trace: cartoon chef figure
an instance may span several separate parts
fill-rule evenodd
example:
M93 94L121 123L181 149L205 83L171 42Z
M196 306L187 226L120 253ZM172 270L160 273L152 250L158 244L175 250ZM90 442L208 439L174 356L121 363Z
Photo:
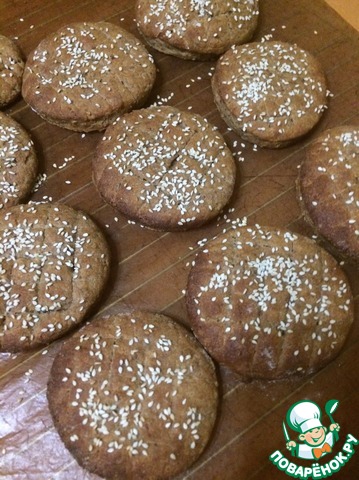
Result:
M341 427L336 423L331 423L328 430L321 422L321 411L317 404L311 401L300 401L292 406L288 411L286 417L287 423L294 431L299 432L298 438L302 443L298 443L290 439L284 424L283 425L285 437L287 441L286 446L291 452L293 456L304 459L319 460L322 456L331 452L334 444L339 438L338 432Z

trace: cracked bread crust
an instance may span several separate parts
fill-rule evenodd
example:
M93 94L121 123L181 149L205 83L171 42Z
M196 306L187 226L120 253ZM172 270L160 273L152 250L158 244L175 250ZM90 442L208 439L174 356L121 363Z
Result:
M187 306L192 328L196 336L213 358L235 371L244 379L260 378L265 379L275 379L297 374L309 374L320 369L334 358L343 346L353 321L353 299L346 277L334 258L312 240L302 236L268 227L250 226L230 230L207 243L204 248L197 256L190 273L187 288Z
M311 224L315 231L330 247L336 254L347 260L359 262L359 190L358 186L359 170L358 166L359 146L359 126L349 125L336 127L323 131L307 149L305 158L301 165L297 181L298 195L299 201L306 220Z
M251 38L257 26L259 13L257 0L182 0L178 1L168 0L137 0L136 9L136 19L138 28L148 44L154 48L164 53L191 60L207 60L217 57L223 53L233 44L242 44Z
M255 42L240 46L235 46L230 49L218 60L212 80L212 88L215 102L221 115L228 125L245 140L263 147L274 148L284 147L299 139L310 131L318 122L327 106L327 96L326 79L319 62L308 52L293 44L275 41Z
M99 298L108 275L109 257L107 245L101 233L92 221L84 214L63 204L44 204L19 205L0 211L0 284L0 351L21 351L49 343L61 336L81 322L91 307Z
M43 40L29 56L26 63L23 81L22 93L25 100L42 118L55 125L77 131L103 130L119 115L141 106L147 98L155 81L156 70L153 59L144 46L135 36L116 25L106 22L89 22L87 23L76 23L63 27Z
M7 115L0 112L0 162L1 166L0 177L0 184L1 188L0 195L0 208L13 206L19 203L30 193L36 179L38 162L33 143L29 135L20 124Z
M0 34L0 108L8 105L18 97L21 91L22 79L24 68L24 62L20 50L13 40Z
M199 115L181 111L173 107L165 106L138 110L125 115L107 129L98 147L93 163L93 176L96 187L105 201L133 220L149 227L162 230L183 230L196 227L215 217L224 207L231 197L234 186L236 171L234 159L223 138L215 128Z
M128 312L92 320L63 344L53 363L48 385L47 396L54 423L65 445L84 468L107 479L116 480L127 478L153 480L162 480L171 478L185 470L199 457L210 438L216 417L218 396L216 375L213 362L190 332L167 316L141 311Z

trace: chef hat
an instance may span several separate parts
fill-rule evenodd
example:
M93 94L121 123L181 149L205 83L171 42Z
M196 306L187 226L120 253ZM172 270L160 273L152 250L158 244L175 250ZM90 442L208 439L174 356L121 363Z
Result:
M304 433L314 428L322 427L321 418L321 412L319 406L313 402L309 401L302 401L295 404L288 410L286 418L289 426L294 430L298 432Z

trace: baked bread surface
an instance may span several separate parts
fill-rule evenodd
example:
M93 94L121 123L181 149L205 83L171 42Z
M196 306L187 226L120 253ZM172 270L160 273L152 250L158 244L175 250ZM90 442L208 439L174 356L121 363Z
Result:
M0 262L1 266L0 313L1 317L0 330L0 351L21 351L47 344L61 336L81 322L91 307L99 298L108 275L109 257L107 245L102 234L95 224L83 213L61 204L41 204L18 205L0 211Z
M42 117L49 122L68 129L80 131L102 130L119 115L143 104L152 88L155 79L156 71L153 59L144 46L134 35L122 28L107 22L77 22L63 27L43 40L29 56L26 63L23 80L22 94L26 102Z
M142 311L135 311L130 313L121 313L93 320L64 343L53 364L48 385L47 395L54 422L64 443L83 467L107 479L137 479L156 480L172 478L190 466L203 451L212 431L217 411L217 382L213 362L190 332L166 316Z
M244 139L263 147L275 148L284 147L305 135L317 124L327 106L327 91L325 75L319 63L313 55L293 44L276 41L255 42L240 46L235 46L230 49L218 60L212 80L212 88L215 101L221 115L230 127Z
M20 49L13 40L3 35L0 35L0 108L8 105L18 97L21 91L22 80L24 69L24 63Z
M35 182L37 173L38 163L37 157L32 139L22 126L8 115L4 113L0 112L0 164L1 168L0 173L0 208L7 207L20 203L31 191Z
M183 0L176 1L169 0L137 0L136 7L136 19L139 30L149 45L164 53L191 60L205 60L214 58L225 52L231 45L244 43L252 37L258 23L259 7L257 0Z
M350 125L333 127L321 133L307 149L305 157L301 165L297 183L299 199L305 217L315 230L317 234L331 246L337 254L349 260L359 262L359 189L358 185L359 171L359 126Z
M93 176L95 185L105 201L133 220L149 227L164 230L184 230L199 226L217 215L224 207L232 196L236 175L236 166L232 155L223 138L218 131L201 116L168 106L137 110L125 115L107 129L98 147L93 163Z
M187 288L187 308L193 331L197 337L214 359L228 366L245 379L257 378L270 379L282 378L294 374L309 374L321 368L337 355L344 343L353 321L353 302L349 284L344 273L332 256L310 239L296 234L268 227L248 226L230 230L208 242L196 258L190 273Z

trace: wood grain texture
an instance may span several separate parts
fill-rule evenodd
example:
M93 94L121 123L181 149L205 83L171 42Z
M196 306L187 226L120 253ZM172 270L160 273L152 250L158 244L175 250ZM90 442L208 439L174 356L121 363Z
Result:
M188 326L183 293L190 265L201 239L212 237L238 218L247 217L248 221L283 227L308 235L312 234L310 227L304 222L296 199L295 178L306 147L320 131L336 125L358 123L359 34L321 0L262 0L260 25L253 40L258 40L267 35L276 40L295 42L315 55L323 65L332 95L329 108L316 128L302 141L282 150L256 149L229 130L217 112L210 87L210 79L215 62L193 62L182 60L152 51L158 70L156 84L148 104L160 101L201 114L218 127L238 160L238 179L234 195L228 208L221 217L200 229L181 233L158 232L133 225L101 200L92 182L91 161L101 133L95 132L84 135L68 131L46 123L20 99L5 111L30 131L40 157L41 171L47 178L31 200L52 199L85 211L96 221L108 239L112 254L112 269L109 287L98 310L100 314L136 307L164 313ZM356 320L345 347L335 361L312 376L272 382L241 383L233 372L218 367L221 390L221 404L218 420L211 443L196 464L177 480L269 480L290 478L270 464L269 455L278 449L285 453L282 424L289 406L304 398L312 399L323 408L328 399L337 398L340 403L334 418L341 424L338 452L348 432L359 438L359 369L358 267L346 263L345 267L355 296ZM94 480L99 478L83 471L66 450L53 427L46 400L46 384L52 361L59 347L59 341L46 349L18 355L0 354L0 478L4 480ZM0 4L0 32L17 40L25 56L48 34L69 22L107 20L123 27L140 37L134 24L133 0L32 0L3 0ZM359 472L359 445L354 456L332 479L356 480Z

